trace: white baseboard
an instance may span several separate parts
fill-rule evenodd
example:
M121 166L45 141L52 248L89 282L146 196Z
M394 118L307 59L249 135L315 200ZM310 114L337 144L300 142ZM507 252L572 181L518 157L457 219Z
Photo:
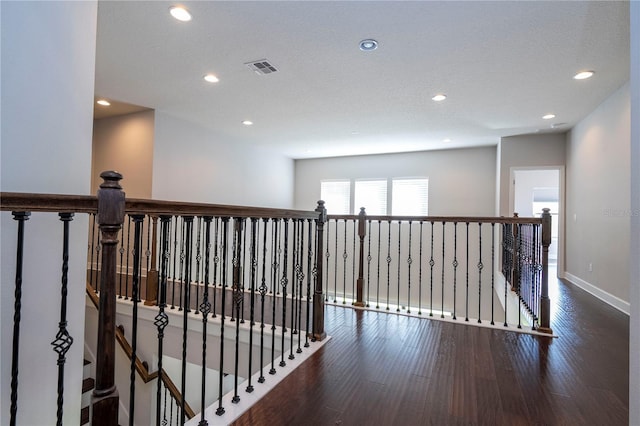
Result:
M630 303L623 300L589 283L570 273L565 271L563 277L567 280L615 308L624 313L630 316Z

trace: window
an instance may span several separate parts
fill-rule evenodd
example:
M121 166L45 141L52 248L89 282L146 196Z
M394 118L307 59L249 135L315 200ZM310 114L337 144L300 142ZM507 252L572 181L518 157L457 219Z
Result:
M369 215L387 215L387 179L383 180L355 180L355 186L354 209L354 214L358 214L361 207L365 207L366 213Z
M428 178L398 178L392 180L392 214L403 216L424 216L428 215Z
M325 206L329 214L350 214L350 187L351 185L350 180L329 180L325 181L321 181L321 199L325 201Z

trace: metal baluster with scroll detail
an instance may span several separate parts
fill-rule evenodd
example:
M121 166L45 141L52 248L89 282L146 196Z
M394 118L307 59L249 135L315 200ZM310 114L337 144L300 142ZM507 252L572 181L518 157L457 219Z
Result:
M305 274L303 270L304 264L304 256L303 258L304 250L304 220L300 219L299 222L299 238L300 244L298 252L298 258L296 270L297 285L298 291L297 313L298 317L297 322L298 343L296 351L298 354L302 352L301 345L301 340L302 328L301 324L302 306L302 291Z
M280 234L278 231L279 219L274 219L273 241L272 262L274 266L271 277L271 283L272 293L275 293L274 287L277 287L279 279L278 269L276 265L278 261L278 254L275 248L280 246ZM272 312L271 313L271 330L272 334L271 339L271 366L269 374L273 375L276 374L275 363L275 342L276 320L276 310L277 298L272 296L271 301Z
M202 218L204 222L204 246L205 250L204 267L204 285L202 303L200 306L200 311L202 315L202 362L201 385L201 419L198 426L205 426L209 423L205 419L204 415L205 411L206 378L207 340L207 334L208 316L211 311L211 305L209 301L209 285L210 281L209 272L210 258L211 222L213 218L209 215Z
M240 262L242 258L244 250L243 238L244 218L234 218L234 230L232 251L233 257L232 261L233 269L233 275L232 288L233 302L232 313L235 309L236 327L235 344L234 379L234 395L232 398L232 403L237 403L241 400L238 391L239 359L239 345L240 311L243 295L241 284L241 267Z
M452 319L456 320L456 311L457 289L457 269L458 265L457 254L457 222L454 222L454 258L452 263L453 267L453 306Z
M398 263L397 274L397 298L396 302L397 306L396 312L400 312L401 303L400 298L400 285L401 279L400 281L401 263L401 237L402 221L398 221L398 260L397 265Z
M312 266L314 258L314 247L316 247L314 237L316 234L313 230L313 220L308 220L308 247L307 280L306 318L306 325L305 342L304 346L305 348L309 347L309 336L311 332L310 321L310 317L311 299L312 295L311 290L311 285L315 285L317 274L315 266ZM313 276L313 282L311 281Z
M368 249L367 256L367 293L365 306L368 308L370 307L370 302L371 296L370 292L371 264L372 259L371 252L371 222L372 221L368 220L368 241L367 245Z
M478 323L481 323L481 300L482 278L482 272L484 266L482 260L482 222L478 223L479 245L479 261L477 265L478 271Z
M389 310L390 287L390 271L392 259L390 255L391 251L391 220L387 220L388 228L387 251L386 264L387 262L387 292L386 303L387 305L386 310Z
M430 309L429 316L432 317L433 315L433 271L435 263L434 258L434 223L435 222L431 221L431 230L430 255L430 259L429 263L430 267Z
M441 283L441 318L444 318L444 302L445 284L444 280L445 274L445 228L446 222L442 221L442 260Z
M214 225L214 258L213 262L214 264L212 286L213 299L212 314L212 319L217 317L216 311L217 301L217 288L221 282L218 278L218 272L220 260L219 254L218 249L219 251L219 236L220 218L215 218Z
M257 238L259 231L258 218L251 218L250 260L250 286L249 290L250 298L250 316L249 345L248 368L248 383L245 391L249 393L253 392L254 388L251 381L252 379L253 342L255 319L255 297L257 274L257 267L258 263L257 256Z
M267 248L267 236L269 219L263 218L262 221L263 225L262 262L262 274L261 283L259 287L261 309L260 310L260 375L258 379L258 383L264 383L265 379L263 369L264 371L264 340L265 318L265 299L268 289L266 282Z
M466 269L465 267L466 273L466 280L465 313L465 321L469 322L469 222L466 222Z
M162 215L160 218L161 229L160 230L160 244L161 248L160 265L160 278L159 283L158 306L159 310L154 319L154 324L157 329L158 351L158 375L156 393L156 426L160 426L161 422L161 410L163 363L163 355L164 331L169 321L168 317L165 311L166 307L168 265L170 253L170 234L172 217L167 215ZM167 391L165 387L165 392L164 413L162 418L166 420L166 397Z
M62 268L61 291L61 302L59 328L54 341L50 344L54 345L54 350L58 355L57 363L58 367L57 398L57 420L56 425L62 426L63 406L64 380L64 368L66 361L66 354L73 343L73 339L69 334L67 327L67 303L68 281L69 247L69 224L73 219L74 213L59 213L60 220L63 222L63 245Z
M408 294L407 301L407 313L411 313L411 268L413 260L411 255L412 235L412 222L413 221L409 220L409 231L408 254L407 262L408 268L408 285L407 290Z
M229 216L221 218L222 223L221 250L222 254L221 283L221 303L222 307L221 312L220 337L219 368L218 393L218 406L216 410L216 415L220 416L224 414L225 410L222 405L224 370L224 339L225 317L226 285L227 287L227 271L228 249L227 251Z
M184 255L184 266L182 278L183 291L184 295L183 302L184 306L183 317L182 357L181 370L181 391L182 397L180 403L180 418L181 424L184 424L186 415L185 411L187 386L186 385L187 352L188 324L188 314L190 311L190 288L191 278L192 260L193 220L194 216L184 216L183 219L184 224L183 229L184 230L183 237L185 250Z
M491 222L491 234L492 238L491 243L491 320L490 324L494 326L494 303L495 285L494 287L495 281L494 282L495 266L495 223Z
M298 243L299 223L296 219L292 220L293 229L292 250L291 275L291 306L290 337L290 351L288 359L292 361L295 357L293 353L294 341L294 337L297 331L295 322L296 318L296 308L295 303L296 299L298 266Z
M423 222L422 219L419 223L420 225L419 230L420 234L419 243L419 287L418 308L418 315L422 315L422 272L423 264L422 260L423 256Z
M195 288L195 310L194 314L197 315L199 314L199 307L200 303L199 299L200 279L200 270L202 261L201 244L202 226L203 218L198 216L197 220L196 241L196 265Z
M175 215L174 220L174 225L173 248L173 254L172 259L173 257L172 278L172 286L171 309L175 309L175 296L176 278L177 274L176 272L177 268L177 264L176 264L178 256L178 233L179 223L178 225L179 217Z
M284 218L284 253L282 271L283 271L280 283L282 287L282 327L281 350L281 360L279 364L280 368L286 366L286 362L284 361L285 351L285 335L287 331L286 326L286 305L288 281L287 272L289 248L289 220Z
M378 220L378 231L377 254L377 271L376 294L376 309L380 308L379 298L380 288L380 267L381 239L382 230L381 227L381 222L382 221Z

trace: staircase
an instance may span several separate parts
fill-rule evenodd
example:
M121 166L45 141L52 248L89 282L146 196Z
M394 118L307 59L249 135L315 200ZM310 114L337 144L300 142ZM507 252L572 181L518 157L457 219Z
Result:
M82 389L81 418L80 425L90 425L91 414L90 410L91 404L91 399L92 391L95 386L95 379L91 377L91 362L84 358L83 373Z

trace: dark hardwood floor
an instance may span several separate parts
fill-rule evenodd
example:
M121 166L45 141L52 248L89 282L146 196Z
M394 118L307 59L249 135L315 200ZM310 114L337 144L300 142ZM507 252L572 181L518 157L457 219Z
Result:
M550 287L552 298L552 329L561 337L553 339L509 332L332 306L326 307L326 330L333 338L314 355L233 424L240 425L571 425L628 425L629 318L625 315L571 284L554 281Z

